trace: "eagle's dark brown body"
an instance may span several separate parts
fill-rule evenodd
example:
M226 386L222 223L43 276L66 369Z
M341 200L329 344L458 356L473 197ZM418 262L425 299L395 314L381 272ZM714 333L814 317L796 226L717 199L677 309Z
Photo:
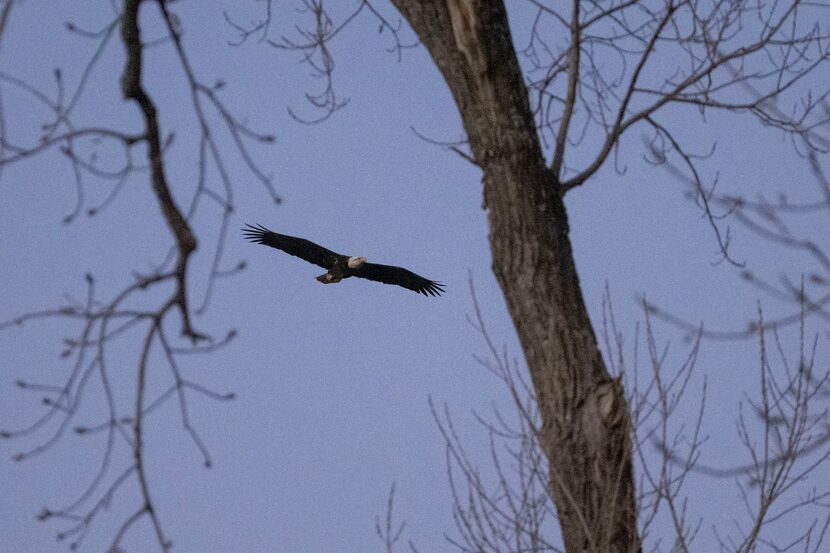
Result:
M347 262L344 263L339 259L330 267L326 273L315 278L320 282L326 284L339 282L345 278L357 275L354 274L358 271L349 267L349 260L354 258L347 258ZM362 261L359 266L363 265Z

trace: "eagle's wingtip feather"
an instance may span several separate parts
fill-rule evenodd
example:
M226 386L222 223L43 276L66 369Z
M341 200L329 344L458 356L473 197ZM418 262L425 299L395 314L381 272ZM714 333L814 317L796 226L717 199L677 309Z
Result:
M442 283L435 281L430 281L416 292L421 293L426 296L430 296L437 297L442 295L445 291L444 286Z
M264 226L258 224L254 225L246 223L246 226L241 229L245 238L250 241L256 243L263 243L264 238L266 233L272 232Z

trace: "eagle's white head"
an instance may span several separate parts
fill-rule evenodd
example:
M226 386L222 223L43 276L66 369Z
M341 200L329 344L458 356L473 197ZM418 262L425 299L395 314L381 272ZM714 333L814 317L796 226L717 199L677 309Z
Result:
M368 260L364 257L360 256L349 257L347 264L350 269L358 269L363 266L363 265Z

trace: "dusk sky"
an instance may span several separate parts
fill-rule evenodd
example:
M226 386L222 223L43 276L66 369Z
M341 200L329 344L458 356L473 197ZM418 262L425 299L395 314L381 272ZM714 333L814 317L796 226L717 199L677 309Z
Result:
M250 151L284 200L277 206L248 170L215 112L210 118L234 187L234 207L220 267L229 270L245 259L248 268L216 283L207 310L193 321L198 330L219 339L235 328L239 335L223 350L184 359L181 372L211 390L236 393L234 401L218 402L193 393L188 398L192 421L209 451L213 467L205 470L200 452L184 431L175 399L146 417L148 482L160 519L177 552L382 552L374 517L383 515L390 486L396 484L395 516L407 522L404 536L425 553L451 550L443 534L454 535L444 444L428 405L447 406L469 453L486 472L490 457L486 432L473 415L512 408L507 390L473 358L488 356L483 338L467 321L474 311L468 279L473 281L491 336L524 366L515 332L492 271L479 169L452 152L421 139L414 131L438 141L463 140L463 128L447 87L423 47L406 49L399 63L371 16L363 13L333 41L336 93L349 104L324 122L309 126L293 120L287 109L309 119L318 115L303 96L324 86L294 52L280 51L253 37L239 47L222 11L241 23L257 19L261 2L187 2L171 4L183 27L183 43L200 81L225 81L219 96L240 120L277 138L272 145L253 145ZM598 329L606 284L614 299L617 324L626 333L626 351L633 352L642 295L669 312L712 330L743 329L757 314L759 299L770 318L792 312L792 304L775 300L746 285L739 268L721 262L712 228L675 178L644 160L648 130L634 127L625 137L617 156L596 177L567 196L574 252L588 309ZM85 273L93 274L101 302L163 260L172 244L144 171L131 177L113 203L92 218L82 214L69 224L61 222L77 202L71 166L57 148L1 169L0 182L0 322L86 296ZM49 113L7 79L10 75L55 96L55 67L73 91L96 43L65 30L67 20L86 29L99 29L113 18L107 2L16 2L0 45L0 89L5 137L15 144L35 145ZM39 553L69 551L54 535L67 527L62 521L38 522L39 511L73 503L99 466L106 436L68 433L47 452L17 464L11 456L42 444L56 428L48 427L23 439L0 441L0 553ZM808 201L819 197L807 165L782 136L745 115L709 114L704 122L694 110L673 109L663 115L701 154L718 147L705 163L707 183L717 176L720 192ZM705 376L707 385L704 464L729 467L749 460L736 443L735 421L743 394L757 394L758 344L754 339L730 342L704 341L679 424L693 424ZM36 320L0 331L0 430L16 430L33 422L44 409L43 394L19 389L16 380L60 385L71 366L61 355L63 339L80 333L78 321ZM178 205L188 205L197 177L198 126L182 72L168 42L146 50L145 86L158 105L163 132L175 134L164 160ZM244 241L240 229L248 222L309 239L338 252L405 267L445 285L445 295L428 298L397 287L356 279L325 287L313 279L323 270L280 252ZM120 98L119 81L125 57L117 33L103 53L73 114L76 125L141 130L138 108ZM690 519L704 518L697 551L713 551L712 525L743 516L735 483L694 476L688 487ZM733 254L752 271L775 282L783 273L795 280L814 269L805 258L769 244L732 225ZM191 302L200 306L222 216L216 204L205 202L192 223L201 243L192 265ZM108 354L115 399L124 415L132 413L140 333L122 338ZM140 504L135 483L117 491L110 507L97 517L78 551L104 552L122 521ZM670 343L667 365L681 364L690 346L682 330L655 319L659 347ZM100 382L93 383L71 426L104 423L105 409ZM272 39L310 22L290 4L277 3ZM159 549L146 519L132 528L122 544L129 553ZM508 2L515 43L524 45L533 13L528 2ZM112 182L87 179L83 209L101 204L112 189ZM171 384L160 355L148 373L151 398ZM142 24L146 41L165 35L154 7L144 6ZM808 333L820 333L817 359L827 365L827 321L809 320ZM827 215L802 223L815 240L827 245ZM129 462L130 448L120 440L110 478ZM797 332L791 327L781 331L786 352L797 358ZM209 166L208 184L220 188L216 167ZM573 162L593 155L590 139ZM827 488L830 470L811 484ZM397 22L395 9L383 4L384 15ZM414 43L414 34L404 25L401 36ZM117 155L102 144L98 157Z

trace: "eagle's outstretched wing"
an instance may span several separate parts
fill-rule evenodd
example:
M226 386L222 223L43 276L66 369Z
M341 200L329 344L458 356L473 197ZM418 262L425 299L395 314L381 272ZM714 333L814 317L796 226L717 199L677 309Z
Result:
M438 282L429 280L401 267L370 263L364 263L361 267L353 272L353 276L389 284L397 285L425 295L430 295L437 296L444 292L443 285Z
M263 244L280 250L326 269L330 269L340 257L345 257L305 239L290 236L276 233L260 225L248 225L243 230L244 237L253 242Z

